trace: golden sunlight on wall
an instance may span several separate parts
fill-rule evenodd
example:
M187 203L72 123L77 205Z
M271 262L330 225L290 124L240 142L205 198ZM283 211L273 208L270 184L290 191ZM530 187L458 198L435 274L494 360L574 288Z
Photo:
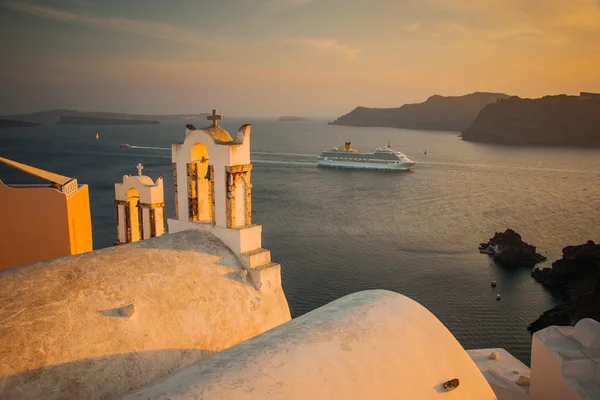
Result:
M89 189L87 185L80 185L78 190L67 198L67 209L69 224L70 254L78 254L93 250L91 217L89 201Z

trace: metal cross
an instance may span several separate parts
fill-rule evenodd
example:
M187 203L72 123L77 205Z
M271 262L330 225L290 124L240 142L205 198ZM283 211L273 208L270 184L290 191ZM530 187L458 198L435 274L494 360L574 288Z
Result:
M213 109L212 114L212 115L207 116L207 119L212 121L213 123L212 127L213 126L217 126L217 121L223 119L222 115L219 115L217 114L215 109Z
M138 163L137 167L136 167L138 171L138 175L141 176L142 176L142 171L144 167L143 167L141 163Z

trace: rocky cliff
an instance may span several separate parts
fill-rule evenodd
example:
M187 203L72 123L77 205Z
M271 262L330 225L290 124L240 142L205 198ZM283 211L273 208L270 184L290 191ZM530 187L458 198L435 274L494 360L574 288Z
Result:
M33 127L38 126L41 124L29 122L17 120L0 119L0 129L6 129L16 127Z
M206 118L208 114L204 113L196 114L175 114L171 115L153 114L133 114L109 112L90 112L65 109L56 109L54 110L43 111L26 114L7 116L3 118L14 120L18 120L43 124L54 124L58 122L61 117L70 117L87 118L108 119L137 120L177 121L181 120L188 121L202 121L206 122Z
M514 97L490 104L483 108L471 126L462 132L462 139L470 141L505 144L550 145L600 146L600 98L584 98L576 96L558 95L560 96L547 96L537 99L525 99Z
M552 309L547 311L529 325L528 329L534 332L552 325L573 325L583 318L592 318L600 321L600 244L595 244L592 240L584 244L575 246L568 246L564 248L562 258L554 262L551 268L535 269L531 274L535 279L547 288L556 296L563 301Z
M358 107L349 113L339 118L330 124L337 125L375 127L390 127L410 129L461 131L470 126L480 111L487 105L495 102L499 99L505 99L511 97L505 94L499 93L476 92L462 96L448 96L432 95L424 103L406 104L398 108L379 109L375 108Z

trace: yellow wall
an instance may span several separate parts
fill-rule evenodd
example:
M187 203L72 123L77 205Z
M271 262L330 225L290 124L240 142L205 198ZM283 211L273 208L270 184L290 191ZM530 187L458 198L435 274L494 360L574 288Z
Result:
M79 190L67 198L67 209L69 224L70 254L77 254L93 250L92 237L92 231L89 196L89 189L87 185L80 185Z
M89 205L89 195L87 186L83 186L67 200L67 196L55 189L44 186L9 187L0 182L0 270L8 268L46 260L86 251L92 250L91 240L91 225ZM73 227L73 234L70 233L69 224Z

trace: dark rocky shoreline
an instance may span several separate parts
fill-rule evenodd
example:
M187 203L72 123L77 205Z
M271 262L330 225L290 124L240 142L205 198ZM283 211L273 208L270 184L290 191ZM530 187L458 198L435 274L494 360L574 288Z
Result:
M590 318L600 321L600 244L596 244L591 240L581 245L563 247L561 258L553 262L551 268L535 268L530 275L550 291L552 295L560 301L555 307L545 312L526 328L532 333L552 325L563 326L573 326L580 320L584 318ZM481 243L479 247L480 252L490 255L500 265L511 267L530 267L540 262L546 261L546 257L536 252L536 247L522 241L521 236L512 229L508 229L504 232L498 232L486 243Z
M531 276L548 289L556 297L563 301L553 308L545 312L535 321L528 326L528 330L534 332L552 325L573 325L583 318L590 318L600 321L600 244L596 244L591 240L584 244L565 247L562 252L562 258L554 262L551 268L536 269L532 272Z
M18 120L0 119L0 129L16 128L23 127L33 127L40 126L40 124L36 123Z

